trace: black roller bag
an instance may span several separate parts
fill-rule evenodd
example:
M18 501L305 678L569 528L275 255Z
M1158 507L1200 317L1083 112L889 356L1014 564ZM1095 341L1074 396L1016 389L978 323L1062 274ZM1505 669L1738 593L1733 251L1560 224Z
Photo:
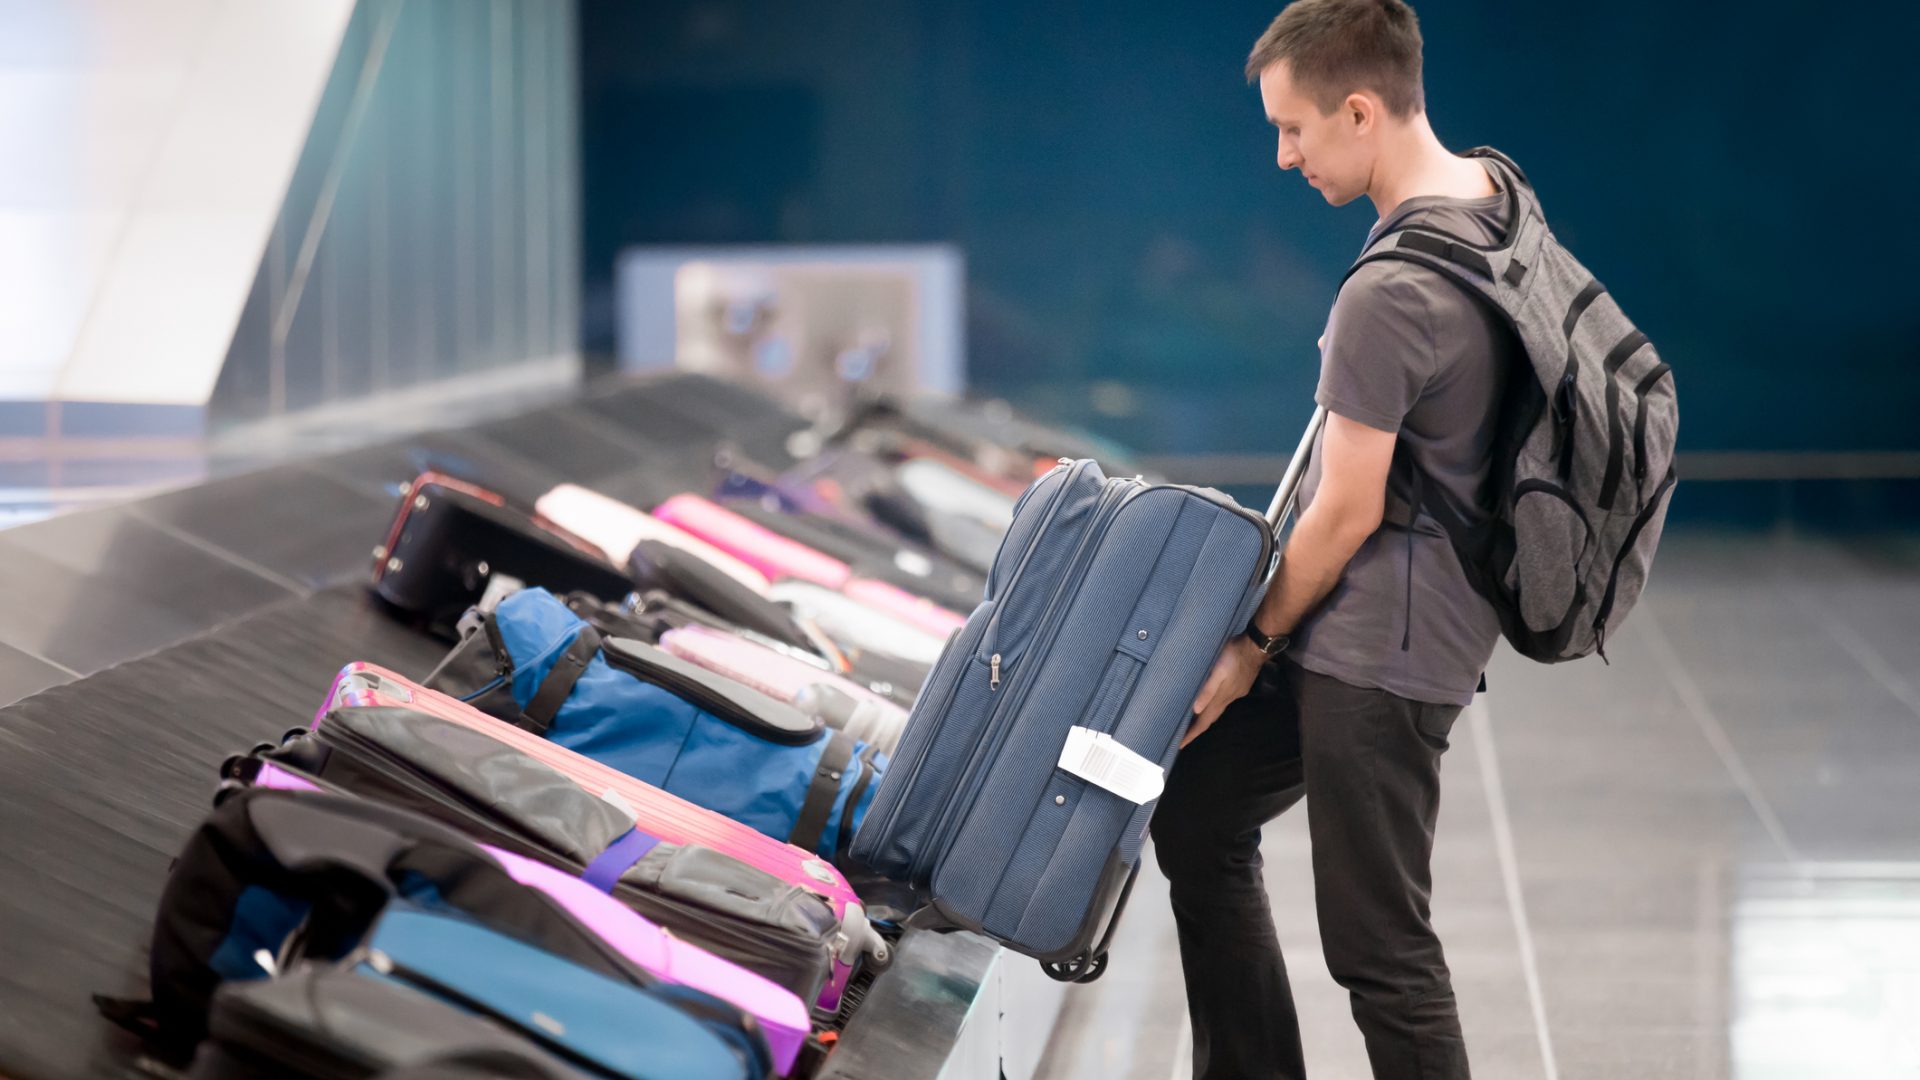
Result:
M535 584L557 592L579 591L617 601L633 588L627 576L594 547L508 505L506 499L480 487L429 472L405 487L386 541L374 551L373 586L383 600L441 633L448 633L463 613L493 589Z

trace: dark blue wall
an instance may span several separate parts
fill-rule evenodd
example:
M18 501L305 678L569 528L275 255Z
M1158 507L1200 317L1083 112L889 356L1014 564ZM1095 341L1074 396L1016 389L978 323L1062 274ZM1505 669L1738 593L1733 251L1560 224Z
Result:
M847 0L829 3L585 0L582 26L588 345L611 343L607 294L614 252L631 243L765 241L954 241L968 257L974 384L1156 451L1284 451L1309 407L1317 336L1337 281L1373 216L1365 202L1333 211L1296 176L1275 170L1271 137L1240 64L1277 0L1212 0L1192 6L1134 0ZM1677 366L1684 449L1920 449L1920 312L1910 270L1919 251L1920 125L1913 120L1918 10L1911 4L1800 5L1632 0L1598 6L1431 0L1423 5L1430 114L1448 145L1497 144L1526 165L1556 227Z

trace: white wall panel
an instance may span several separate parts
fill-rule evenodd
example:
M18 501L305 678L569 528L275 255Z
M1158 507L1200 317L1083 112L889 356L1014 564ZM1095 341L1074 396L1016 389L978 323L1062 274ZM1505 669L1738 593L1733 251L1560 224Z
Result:
M152 159L139 173L125 225L54 392L62 399L202 406L211 393L333 62L353 6L352 0L304 0L270 3L236 0L208 4L179 0L183 15L205 10L197 39L163 38L188 52L186 74L164 118ZM96 13L104 18L132 17L120 3L101 3ZM113 51L129 43L105 33L102 47ZM140 136L139 130L120 129L129 142Z

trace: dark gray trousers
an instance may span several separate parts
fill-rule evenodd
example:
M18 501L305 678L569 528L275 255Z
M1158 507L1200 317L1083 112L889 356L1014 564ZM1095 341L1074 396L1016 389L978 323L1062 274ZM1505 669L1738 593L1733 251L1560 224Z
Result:
M1261 826L1307 797L1316 908L1325 960L1334 979L1349 992L1352 1013L1364 1037L1374 1076L1380 1080L1460 1080L1470 1073L1446 960L1429 920L1430 860L1439 801L1439 765L1459 708L1412 701L1309 672L1284 658L1265 667L1253 690L1178 756L1151 823L1158 863L1169 880L1192 1023L1195 1080L1304 1079L1299 1025L1262 878Z

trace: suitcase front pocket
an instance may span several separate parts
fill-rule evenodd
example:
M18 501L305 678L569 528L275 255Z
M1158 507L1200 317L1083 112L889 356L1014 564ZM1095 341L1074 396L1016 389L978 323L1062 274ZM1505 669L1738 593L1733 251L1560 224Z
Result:
M1091 895L1114 848L1138 806L1129 800L1056 766L1051 773L1030 820L1005 867L981 924L992 934L1023 942L1048 944L1067 941L1078 928L1080 913L1073 903L1051 903L1032 911L1036 895L1058 898ZM1145 662L1127 650L1115 650L1077 726L1109 735L1129 702Z

